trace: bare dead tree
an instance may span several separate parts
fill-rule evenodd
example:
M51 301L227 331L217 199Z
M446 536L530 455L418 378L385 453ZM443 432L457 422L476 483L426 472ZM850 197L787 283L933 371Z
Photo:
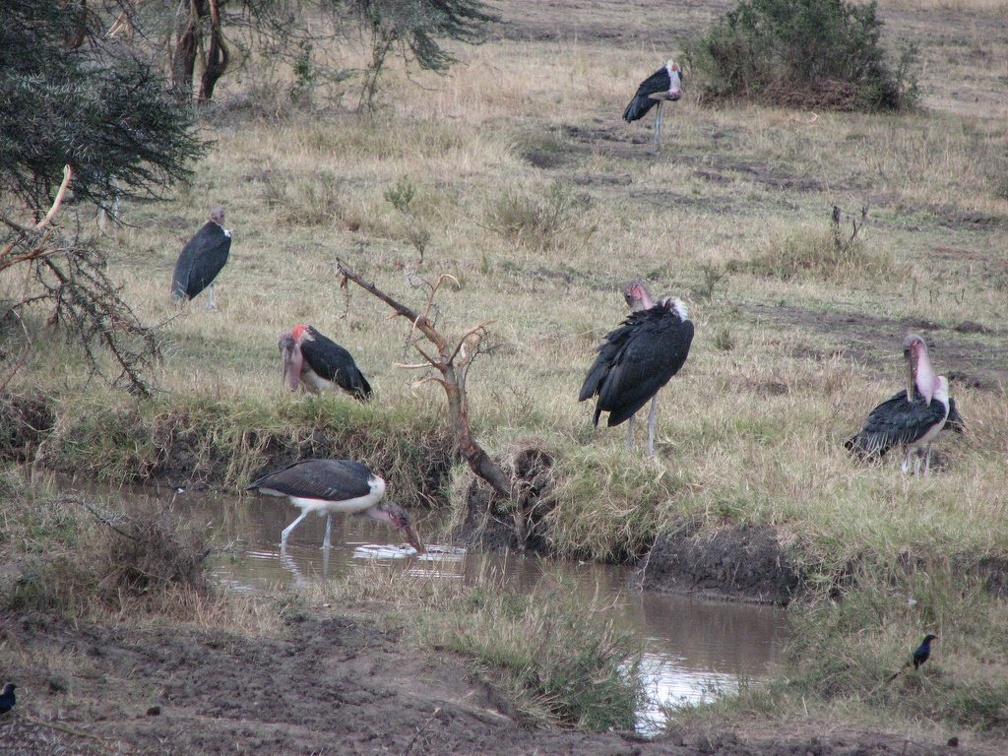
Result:
M478 351L481 339L486 335L489 322L484 322L469 330L453 345L439 332L428 316L438 290L450 277L442 275L435 284L428 284L430 293L423 312L418 312L398 301L348 268L340 261L337 265L341 278L340 288L346 288L348 279L391 307L397 315L406 319L411 323L412 330L417 331L436 349L436 355L429 354L415 341L413 345L427 363L408 367L433 367L441 377L431 377L443 387L448 401L449 417L459 451L475 474L490 484L497 493L511 501L516 501L515 491L510 477L485 451L474 438L469 421L469 412L466 391L467 371ZM523 540L523 528L519 527L519 539Z

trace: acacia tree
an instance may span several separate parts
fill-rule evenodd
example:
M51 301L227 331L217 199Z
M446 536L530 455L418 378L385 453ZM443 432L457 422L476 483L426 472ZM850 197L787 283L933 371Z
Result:
M211 101L217 82L229 68L232 54L225 33L241 40L241 45L274 58L285 58L294 65L305 65L302 56L344 44L354 31L362 37L371 57L363 72L361 106L373 110L381 74L389 55L395 53L424 70L445 71L455 60L442 45L443 39L475 43L482 39L486 24L497 19L481 0L175 0L161 5L161 13L172 13L171 66L172 90L179 102L191 102L195 91L197 105ZM152 10L137 0L129 0L128 11L135 25L151 24ZM198 90L194 84L197 69L201 71ZM325 29L318 22L325 19Z
M83 0L56 4L46 0L5 0L5 20L0 29L0 194L3 198L0 272L18 266L30 269L16 300L6 304L3 312L17 315L30 306L49 306L48 324L65 327L80 340L95 371L140 393L148 391L141 368L158 356L152 332L139 322L105 271L105 254L95 241L82 241L80 231L60 210L71 192L76 202L88 201L111 211L117 197L156 198L166 186L189 175L189 165L205 148L191 133L190 113L178 108L150 66L104 35L104 21L118 9L113 0L90 9ZM110 353L118 370L110 375L99 356Z
M414 62L423 70L446 71L456 59L439 44L441 39L457 40L473 44L482 41L487 23L497 20L498 16L489 12L485 4L476 0L346 0L346 4L355 12L361 33L365 35L372 57L365 71L359 106L372 112L374 108L380 78L389 54L396 50L407 63Z

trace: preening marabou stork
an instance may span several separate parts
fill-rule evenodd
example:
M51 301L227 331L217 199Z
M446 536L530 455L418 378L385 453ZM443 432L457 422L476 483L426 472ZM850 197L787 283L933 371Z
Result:
M657 393L681 368L686 361L694 334L694 327L681 300L669 297L655 302L641 281L634 281L627 286L624 295L632 311L621 326L607 334L598 349L598 355L588 371L579 395L579 401L598 396L593 422L596 427L602 412L609 412L607 426L612 427L630 419L626 446L631 449L635 414L651 399L648 423L648 454L653 457Z
M323 548L329 550L331 542L332 513L360 514L391 525L400 530L412 547L422 554L425 550L423 544L415 532L405 511L394 502L385 500L386 482L359 462L342 459L307 459L293 464L257 479L245 489L272 496L288 498L293 505L301 509L301 514L281 532L281 548L285 549L289 535L312 511L327 517Z
M642 118L652 107L657 106L654 127L654 146L657 151L661 144L662 105L665 100L675 101L681 98L683 77L682 69L673 60L668 60L666 65L641 82L634 97L627 106L623 114L623 119L629 123Z
M359 401L367 401L371 396L372 388L357 366L352 356L346 349L322 334L310 325L298 324L292 330L280 335L279 346L282 358L285 385L293 392L300 385L310 393L318 393L326 389L335 390L341 388Z
M232 232L224 227L224 209L219 207L212 210L209 219L181 250L175 268L172 282L171 293L176 302L191 300L206 288L208 292L207 310L216 310L213 294L213 282L227 262L232 240Z
M905 456L901 468L905 473L910 467L911 456L914 457L914 475L920 474L921 454L924 458L924 475L929 472L932 443L946 426L961 429L962 420L949 394L948 379L935 373L923 338L916 334L908 334L903 343L907 374L907 387L873 409L859 432L845 443L846 448L862 459L882 456L895 445L905 448Z

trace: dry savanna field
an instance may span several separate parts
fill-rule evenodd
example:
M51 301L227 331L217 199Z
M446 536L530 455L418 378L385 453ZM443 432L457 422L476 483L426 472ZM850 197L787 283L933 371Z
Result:
M457 461L446 476L424 468L426 450L447 438L444 396L411 343L409 324L353 284L341 289L338 260L415 309L425 308L430 285L445 275L430 312L449 339L488 323L467 375L471 418L478 442L507 466L524 449L549 454L548 512L539 526L552 552L563 557L635 561L661 536L687 527L699 543L726 529L770 528L801 584L787 681L674 721L688 733L733 726L756 753L782 732L797 744L838 732L879 732L877 752L933 753L953 734L976 753L997 753L1008 737L1008 396L1008 4L1002 0L879 0L885 43L912 40L920 47L921 108L911 113L882 115L698 103L686 69L684 99L665 105L663 149L651 152L651 117L628 126L619 117L639 82L732 6L727 1L492 3L501 16L485 45L452 48L459 61L444 77L391 68L373 118L352 113L358 92L318 87L310 106L289 104L283 83L263 81L252 67L224 78L199 127L213 145L191 182L166 202L123 205L123 226L105 238L111 271L142 321L159 325L163 351L153 400L140 401L88 379L81 357L29 310L30 352L20 328L0 332L7 355L28 355L5 389L13 395L44 395L55 408L54 438L40 444L37 466L117 483L151 477L237 490L288 450L320 438L340 438L331 455L361 458L385 472L392 490L422 521L432 509L464 519L471 473ZM592 429L590 403L577 403L577 393L601 337L625 316L622 286L635 277L685 301L697 331L686 366L659 395L657 459L647 459L643 422L628 453L625 427ZM929 477L901 475L897 453L876 464L857 464L842 447L873 407L904 385L901 341L911 330L925 336L937 372L948 376L966 431L941 437ZM309 323L350 350L375 389L375 400L362 407L343 397L307 399L281 387L277 336L298 322ZM235 239L215 291L219 312L206 312L203 295L179 311L168 298L171 272L180 248L218 204ZM516 728L479 740L431 741L427 752L492 752L509 744L520 751L618 753L613 734L575 741L539 741ZM940 636L930 673L882 688L875 681L928 630ZM27 668L28 630L0 638L3 666ZM186 434L207 434L181 458L167 459L155 440L168 434L179 449ZM119 731L125 743L153 749L153 734ZM0 562L25 563L8 541L0 541ZM636 747L674 753L689 737ZM0 300L25 283L10 275L0 282ZM839 244L830 223L834 206L842 211ZM421 749L397 734L391 750ZM309 614L325 599L298 597ZM354 752L378 752L361 737ZM722 738L726 752L748 752Z

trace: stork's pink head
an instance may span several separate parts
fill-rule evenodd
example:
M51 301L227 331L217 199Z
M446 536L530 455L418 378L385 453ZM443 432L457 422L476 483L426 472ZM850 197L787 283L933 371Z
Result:
M223 226L224 222L225 212L223 207L217 207L212 209L209 216L210 220L218 224L219 225Z
M632 313L652 308L655 303L648 289L640 279L635 279L626 285L624 292L625 300Z
M367 516L380 521L387 522L401 531L411 546L419 553L425 553L425 546L413 528L410 520L404 509L394 502L386 500L364 512Z

